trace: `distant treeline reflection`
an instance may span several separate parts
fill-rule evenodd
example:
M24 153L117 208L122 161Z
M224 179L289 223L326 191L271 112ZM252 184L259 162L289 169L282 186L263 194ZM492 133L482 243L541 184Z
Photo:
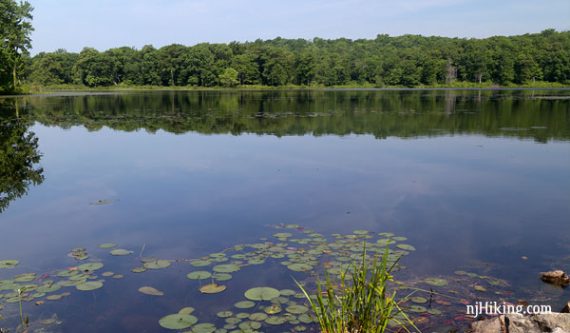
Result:
M45 97L28 97L24 99L26 117L45 125L63 127L82 126L95 131L105 127L123 131L145 130L151 132L162 130L173 133L197 132L204 134L240 134L249 133L281 136L294 135L334 135L369 134L377 138L398 137L403 138L460 134L479 134L489 136L503 136L533 139L541 143L550 140L566 140L570 138L570 92L537 91L463 91L435 90L373 91L366 90L332 91L240 91L234 92L208 91L135 93L96 95Z

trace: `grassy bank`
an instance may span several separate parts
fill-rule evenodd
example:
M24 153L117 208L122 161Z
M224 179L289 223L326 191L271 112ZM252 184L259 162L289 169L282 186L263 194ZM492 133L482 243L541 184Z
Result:
M43 94L66 91L97 92L124 91L191 91L195 90L203 91L207 90L216 91L249 90L300 90L323 89L450 89L522 89L530 89L534 88L539 89L565 89L570 88L570 85L565 85L560 83L546 82L541 81L520 85L510 85L502 86L487 82L481 84L469 82L455 82L450 84L422 85L414 87L396 86L378 86L370 84L354 84L330 86L318 85L286 85L282 86L242 85L234 87L209 87L187 86L149 86L127 85L120 84L112 86L100 87L89 87L82 85L53 85L45 86L30 84L22 86L22 94Z

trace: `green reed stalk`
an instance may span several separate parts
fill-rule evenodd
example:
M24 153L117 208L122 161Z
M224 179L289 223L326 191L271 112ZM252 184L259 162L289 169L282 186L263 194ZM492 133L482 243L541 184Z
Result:
M328 274L324 281L317 280L317 293L312 297L300 283L296 281L309 303L318 321L322 333L382 333L387 332L389 325L395 326L410 333L409 327L419 331L410 319L400 307L396 298L396 291L389 292L388 284L394 281L392 273L397 264L398 260L394 262L389 261L389 248L386 249L379 261L376 256L369 266L368 263L365 245L364 245L361 263L353 263L351 277L349 278L349 269L341 272L339 281L333 281Z

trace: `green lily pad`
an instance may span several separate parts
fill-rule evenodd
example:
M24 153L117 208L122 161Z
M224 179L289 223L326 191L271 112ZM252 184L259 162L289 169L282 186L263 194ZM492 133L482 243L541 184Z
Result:
M475 285L474 288L477 291L482 292L486 292L487 290L488 289L481 285Z
M419 313L423 313L427 312L427 308L423 307L425 306L415 305L411 305L409 309L412 312Z
M254 313L249 316L249 319L255 321L263 321L268 318L268 315L266 313L258 312L259 313Z
M253 321L247 321L239 324L240 332L254 332L262 326L261 323Z
M299 263L295 263L287 266L287 268L293 271L300 272L305 272L313 270L313 266L309 265L310 264Z
M129 255L133 253L134 252L129 250L123 249L115 249L111 251L110 250L110 254L114 256L124 256Z
M76 289L80 290L81 291L90 291L98 289L102 287L103 287L103 283L100 281L85 281L76 285Z
M274 237L279 238L289 238L293 236L293 234L289 233L277 233L273 235Z
M17 260L1 260L0 263L0 269L8 269L16 267L19 263L19 261Z
M196 325L192 327L192 333L212 333L216 331L216 327L214 324L210 323L199 323L201 324L196 324Z
M199 289L201 293L208 294L216 294L224 291L227 287L224 285L219 285L215 283L211 283L203 286Z
M414 246L407 244L399 244L395 246L403 250L410 251L414 251L416 250Z
M193 307L185 307L178 311L180 312L177 313L184 315L188 315L192 314L195 310Z
M426 298L422 297L412 297L410 300L415 303L420 304L424 304L428 302L428 300Z
M163 292L158 290L155 288L149 286L145 286L140 288L139 287L138 291L146 295L155 296L164 296L164 294Z
M231 311L221 311L221 312L216 313L217 317L222 318L228 318L232 316L233 314L233 312Z
M250 300L257 301L269 301L277 297L280 295L279 290L273 288L267 287L255 287L257 288L252 288L246 291L245 293L245 297Z
M230 273L235 272L240 270L240 268L238 265L232 264L224 264L220 265L217 265L213 267L213 269L215 272L222 273Z
M354 229L353 234L358 235L366 235L370 232L366 230L355 230Z
M437 278L431 277L433 278L427 278L423 281L426 281L424 282L431 285L440 287L445 286L448 284L447 280L441 278Z
M274 317L270 317L265 320L265 323L272 325L281 325L287 322L287 320L285 317L279 316L272 316Z
M16 282L28 282L32 281L36 278L36 274L34 273L27 273L23 274L20 274L15 276L13 280Z
M143 267L136 267L132 269L131 268L131 272L136 273L141 273L146 271L147 269Z
M177 330L185 329L190 327L198 322L198 320L195 316L182 314L171 314L173 315L168 315L164 317L159 320L159 325L166 329Z
M113 243L104 243L99 245L99 248L104 249L108 249L116 247L117 245Z
M309 309L307 307L300 305L291 305L286 308L286 311L292 314L298 314L296 315L302 314L308 312Z
M282 307L278 304L274 304L270 306L264 308L264 312L265 312L270 315L275 314L282 312Z
M148 269L161 269L169 267L171 264L172 263L168 260L154 260L156 261L145 262L142 266Z
M222 281L226 281L232 279L232 275L231 274L223 273L216 273L211 276L216 280L221 282Z
M187 273L187 278L191 280L201 280L210 278L213 275L209 272L205 271L196 271L188 274Z
M88 263L77 266L77 269L80 271L86 272L87 271L95 271L102 268L104 266L102 263L98 262L93 262L95 263Z
M234 304L234 305L236 308L243 309L253 308L255 305L255 303L251 301L241 301Z

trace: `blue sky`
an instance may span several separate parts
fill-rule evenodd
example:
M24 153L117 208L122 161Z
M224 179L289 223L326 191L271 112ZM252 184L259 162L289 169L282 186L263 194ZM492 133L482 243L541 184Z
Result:
M570 0L348 0L145 0L28 0L35 7L34 14L33 53L64 48L70 51L80 51L85 45L101 50L121 46L141 47L150 43L158 47L174 43L192 45L201 42L253 41L258 38L267 39L280 36L286 38L373 38L378 34L384 33L392 35L411 34L434 35L457 37L485 37L495 35L509 35L537 32L549 28L560 30L570 30Z

